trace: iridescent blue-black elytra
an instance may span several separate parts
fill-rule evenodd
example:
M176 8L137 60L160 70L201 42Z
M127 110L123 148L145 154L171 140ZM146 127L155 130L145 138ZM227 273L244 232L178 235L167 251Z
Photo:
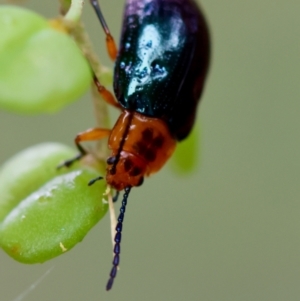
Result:
M198 102L202 92L209 62L209 50L210 50L208 29L203 15L193 0L126 0L119 53L115 64L114 81L114 91L119 102L126 110L138 112L146 116L159 118L166 121L172 134L176 140L182 140L189 134L194 122Z

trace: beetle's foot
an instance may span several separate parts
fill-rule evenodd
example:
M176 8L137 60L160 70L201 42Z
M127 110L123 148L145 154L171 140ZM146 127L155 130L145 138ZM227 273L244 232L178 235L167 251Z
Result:
M57 166L57 169L61 169L63 167L69 167L75 162L80 160L83 156L83 154L79 153L81 154L79 154L73 158L70 159L63 162Z
M88 186L91 186L92 185L99 180L102 180L104 178L101 176L98 177L93 179L89 181Z

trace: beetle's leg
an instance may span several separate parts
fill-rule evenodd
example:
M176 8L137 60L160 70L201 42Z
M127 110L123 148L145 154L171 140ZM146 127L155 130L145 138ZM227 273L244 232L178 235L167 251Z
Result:
M82 147L83 146L79 143L85 141L90 141L99 140L103 138L108 137L111 131L111 130L107 129L97 128L93 128L86 131L79 133L74 140L77 148L79 150L79 154L73 158L70 159L65 161L56 168L60 168L64 166L66 167L70 167L73 163L79 160L87 154L87 151Z
M106 43L107 51L110 57L113 61L116 59L117 55L117 48L113 38L110 32L99 5L98 0L90 0L91 5L92 5L99 20L106 36ZM105 101L109 104L115 107L120 109L122 108L121 106L116 100L112 93L103 86L98 79L94 73L93 79L98 91Z
M100 8L99 4L97 0L90 0L90 2L94 9L100 22L103 29L105 33L106 37L106 45L108 53L110 57L113 61L116 59L117 55L117 48L113 38L110 32L103 15Z
M108 104L113 106L119 109L123 108L122 107L116 100L112 93L103 86L98 79L94 73L93 79L99 93Z

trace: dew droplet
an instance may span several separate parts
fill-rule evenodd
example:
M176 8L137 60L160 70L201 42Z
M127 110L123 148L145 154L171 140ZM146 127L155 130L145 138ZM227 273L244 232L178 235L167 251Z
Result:
M148 72L147 67L145 67L137 73L138 78L141 79L147 76L148 74Z
M165 67L162 66L161 68L159 64L156 64L153 69L153 70L155 73L164 74L166 71Z

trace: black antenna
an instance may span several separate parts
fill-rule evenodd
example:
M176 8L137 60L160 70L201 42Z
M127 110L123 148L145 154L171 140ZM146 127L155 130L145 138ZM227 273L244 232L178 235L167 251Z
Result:
M120 251L121 235L123 223L124 216L125 214L128 196L130 192L131 188L132 187L127 187L123 190L125 190L125 192L123 196L122 204L120 209L120 213L118 218L118 222L116 228L116 232L114 240L115 242L113 263L112 261L113 266L110 273L110 277L107 283L106 289L107 291L111 289L115 278L117 273L117 269L120 261Z

